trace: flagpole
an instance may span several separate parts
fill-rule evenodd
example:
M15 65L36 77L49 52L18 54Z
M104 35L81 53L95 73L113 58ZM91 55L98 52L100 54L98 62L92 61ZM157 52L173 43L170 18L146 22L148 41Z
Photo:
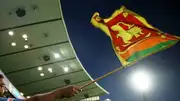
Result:
M96 82L114 73L124 68L125 67L127 66L122 66L112 71L107 73L102 76L97 78L94 80L87 83L79 88L80 89L82 89L94 83L95 82Z

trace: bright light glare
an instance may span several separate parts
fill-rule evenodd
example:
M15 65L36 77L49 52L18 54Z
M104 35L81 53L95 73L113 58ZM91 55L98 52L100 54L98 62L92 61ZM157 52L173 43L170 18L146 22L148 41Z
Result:
M54 53L54 57L56 58L60 58L60 55L58 53Z
M16 43L14 42L11 43L12 46L16 46Z
M27 45L25 45L24 48L27 49L30 47Z
M52 72L52 68L48 68L48 70L51 74Z
M44 76L44 73L41 73L40 76Z
M14 34L14 32L12 31L10 31L8 32L10 36L13 36Z
M69 71L69 68L68 67L64 67L64 71L67 72Z
M27 98L30 98L30 96L27 96Z
M135 88L139 90L144 92L145 91L149 90L149 88L151 84L150 76L146 73L141 71L138 72L133 74L132 79L132 83Z
M38 70L41 71L42 69L42 67L38 67Z
M27 39L28 36L25 34L24 34L21 36L25 39Z

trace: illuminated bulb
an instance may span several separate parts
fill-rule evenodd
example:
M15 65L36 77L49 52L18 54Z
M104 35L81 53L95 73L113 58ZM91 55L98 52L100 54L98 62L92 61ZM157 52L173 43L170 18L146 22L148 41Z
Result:
M48 68L48 71L52 73L52 68Z
M14 34L14 32L12 31L10 31L8 32L10 36L13 36Z
M27 98L30 98L30 96L27 96Z
M20 94L23 96L24 94L21 92Z
M44 76L44 73L41 73L40 76Z
M14 42L11 43L12 46L16 46L16 43Z
M24 34L21 36L25 39L27 39L28 36L25 34Z
M25 50L26 49L30 47L27 45L24 46Z
M25 38L26 41L29 39Z
M68 67L64 67L64 71L67 72L69 71L69 68Z
M41 71L42 69L42 67L38 67L38 70Z
M52 68L48 68L48 71L52 71Z
M54 57L56 58L60 58L60 55L58 53L54 53Z

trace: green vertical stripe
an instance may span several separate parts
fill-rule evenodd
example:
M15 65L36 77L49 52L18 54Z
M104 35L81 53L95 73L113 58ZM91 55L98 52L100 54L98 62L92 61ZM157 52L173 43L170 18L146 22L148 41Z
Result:
M159 43L161 44L158 44L151 48L145 49L145 50L134 53L131 57L126 60L129 62L133 62L142 58L146 56L154 53L167 48L170 46L174 45L177 41L170 40L170 41Z

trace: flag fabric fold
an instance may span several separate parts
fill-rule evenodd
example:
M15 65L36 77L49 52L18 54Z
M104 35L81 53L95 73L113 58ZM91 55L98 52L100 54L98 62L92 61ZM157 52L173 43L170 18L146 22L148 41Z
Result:
M107 36L109 36L112 42L112 45L117 56L123 65L129 65L138 61L144 58L157 52L165 49L170 47L179 41L180 37L163 32L160 30L154 27L146 21L146 19L139 15L129 10L124 6L121 7L121 8L117 10L108 18L104 18L104 19L100 17L99 13L94 13L94 14L91 19L91 23L97 28L101 29L102 31L106 33Z

